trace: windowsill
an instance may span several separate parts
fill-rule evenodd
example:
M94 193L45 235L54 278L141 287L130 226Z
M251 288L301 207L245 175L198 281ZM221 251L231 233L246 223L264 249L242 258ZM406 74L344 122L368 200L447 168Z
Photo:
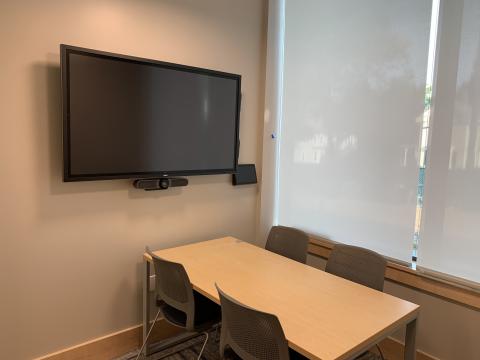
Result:
M437 278L431 275L427 275L421 271L413 269L411 267L388 261L385 275L385 279L447 300L472 308L476 310L480 310L480 293L472 289L468 289L460 281L457 285L454 280L448 280ZM327 260L335 243L326 239L310 236L309 254L320 257Z

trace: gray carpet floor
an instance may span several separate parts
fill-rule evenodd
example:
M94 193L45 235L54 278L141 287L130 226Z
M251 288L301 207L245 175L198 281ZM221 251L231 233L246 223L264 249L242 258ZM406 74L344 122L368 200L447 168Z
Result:
M181 344L162 351L151 354L146 358L140 357L140 360L196 360L203 344L204 340L204 336L200 336L197 338L192 339ZM214 338L214 332L210 333L208 342L202 355L202 360L221 360L219 354L219 343ZM357 359L359 360L381 360L380 356L370 352ZM137 354L136 352L132 352L114 360L134 360ZM241 359L232 353L227 353L224 360L238 360ZM161 343L151 345L153 349Z
M141 360L157 360L161 359L166 360L196 360L203 344L205 338L203 335L183 343L172 347L166 350L154 353L145 358L140 357ZM219 351L219 343L214 338L215 336L214 331L209 334L209 339L202 355L202 360L220 360ZM133 352L114 360L134 360L137 354L138 353ZM154 352L155 347L161 345L161 343L152 344L152 349ZM230 356L230 359L237 359L236 357Z

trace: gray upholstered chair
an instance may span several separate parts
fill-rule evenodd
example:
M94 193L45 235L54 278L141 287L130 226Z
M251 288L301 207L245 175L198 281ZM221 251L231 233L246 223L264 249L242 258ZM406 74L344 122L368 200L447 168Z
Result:
M385 273L387 262L383 256L373 251L359 247L340 244L336 244L332 250L326 265L325 271L338 276L365 286L375 289L379 291L383 291ZM384 358L380 346L376 345L383 360Z
M294 228L282 226L273 226L270 231L265 248L265 249L299 262L306 263L309 239L307 234L300 230Z
M190 333L196 333L205 335L205 340L197 359L200 359L208 339L208 331L221 321L221 311L219 306L202 295L194 291L190 282L189 278L183 265L165 260L155 255L147 247L147 253L152 257L155 273L155 289L156 305L158 309L155 319L137 356L138 359L158 318L161 313L166 321L176 326L183 328Z
M349 280L383 292L385 271L387 262L383 256L373 251L359 247L340 244L336 244L332 250L328 260L325 271Z
M243 360L274 360L307 359L290 349L279 320L275 315L259 311L242 304L226 294L216 285L220 297L222 316L222 321L220 343L220 358L224 359L227 348L235 353L233 357L230 353L230 358L234 358L239 357Z

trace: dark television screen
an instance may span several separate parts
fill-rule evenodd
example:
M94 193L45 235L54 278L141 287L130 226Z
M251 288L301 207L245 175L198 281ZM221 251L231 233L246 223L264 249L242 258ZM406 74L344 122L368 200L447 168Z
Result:
M235 172L237 164L240 88L240 76L209 70L112 54L62 45L61 52L62 79L64 102L64 181L118 178L135 178L174 175L191 175Z

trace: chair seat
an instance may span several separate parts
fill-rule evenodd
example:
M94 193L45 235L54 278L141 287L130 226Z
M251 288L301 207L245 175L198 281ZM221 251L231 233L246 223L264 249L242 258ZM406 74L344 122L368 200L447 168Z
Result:
M210 328L221 321L221 310L220 306L194 290L195 310L194 330L199 331L205 330ZM170 306L160 299L157 299L157 306L160 307L162 313L165 319L170 323L176 326L184 328L186 327L186 314L182 311Z

